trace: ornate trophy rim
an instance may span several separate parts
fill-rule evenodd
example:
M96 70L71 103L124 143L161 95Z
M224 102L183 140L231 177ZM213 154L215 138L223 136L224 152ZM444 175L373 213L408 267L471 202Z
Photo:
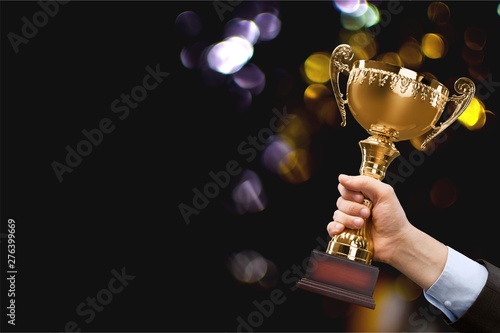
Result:
M405 67L400 66L375 60L357 60L353 62L351 70L356 68L361 69L374 69L391 73L401 76L405 77L413 81L424 85L436 90L438 92L447 96L449 95L449 89L443 84L436 79L424 73L414 71Z

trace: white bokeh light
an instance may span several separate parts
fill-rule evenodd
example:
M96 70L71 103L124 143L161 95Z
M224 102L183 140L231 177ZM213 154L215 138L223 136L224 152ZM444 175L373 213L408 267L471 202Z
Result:
M240 37L230 37L214 45L207 54L207 62L212 70L225 74L232 74L236 72L240 69L250 60L253 55L253 46L247 39Z

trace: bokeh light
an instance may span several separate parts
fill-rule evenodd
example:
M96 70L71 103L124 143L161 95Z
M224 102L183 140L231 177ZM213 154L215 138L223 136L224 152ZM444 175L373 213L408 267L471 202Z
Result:
M377 60L398 66L404 66L404 63L399 54L395 52L385 52L387 53L382 53L378 58L377 56Z
M335 6L340 12L340 21L343 28L349 31L358 31L364 28L372 27L380 22L380 13L376 5L365 0L360 1L358 0L338 0L334 2Z
M422 65L424 58L420 45L414 38L410 38L401 45L398 52L405 66L415 70L419 68Z
M349 30L353 31L354 30L358 30L365 26L366 22L366 19L363 15L359 16L354 16L343 12L340 17L342 26L346 29Z
M373 36L365 32L357 32L350 36L348 40L348 44L350 45L353 51L356 55L356 59L361 59L366 60L371 59L376 56L377 50L377 46L375 40Z
M244 2L231 9L235 16L224 24L223 31L219 41L210 43L205 40L193 41L193 37L200 36L202 24L199 14L192 11L186 11L179 14L176 19L175 25L181 35L189 38L180 53L181 62L187 69L200 70L203 80L208 86L217 87L226 86L234 98L233 104L238 111L248 110L253 101L252 97L261 93L265 87L265 73L255 64L248 64L253 55L255 43L271 41L276 38L281 30L281 22L277 5L270 2ZM232 76L237 73L231 80L227 80L227 76Z
M433 2L428 6L427 15L429 20L434 23L438 25L443 25L448 23L450 19L451 13L449 8L448 5L443 2Z
M281 31L281 23L280 19L276 15L271 13L265 12L266 13L261 13L257 15L254 19L254 21L258 27L260 31L259 40L262 41L269 41L275 39Z
M407 301L415 301L418 297L422 295L422 288L412 281L406 276L401 274L396 277L394 282L395 292L399 294L401 297Z
M201 41L202 42L196 42L192 44L186 46L182 48L180 55L181 62L186 68L191 69L198 69L202 68L204 63L205 63L205 59L203 58L204 52L209 45L205 42Z
M373 297L377 305L374 310L361 307L355 308L351 317L347 324L347 330L351 332L398 332L403 324L403 320L409 306L407 301L396 291L393 277L385 276L379 276Z
M486 43L487 39L487 32L482 29L475 27L471 27L467 28L464 34L464 39L466 46L473 50L478 51L482 50L484 47Z
M282 135L276 135L271 138L262 155L262 163L268 171L278 174L280 170L280 164L293 149L290 144Z
M233 74L242 68L253 56L253 46L247 39L239 37L231 37L212 46L207 55L207 59L209 67L212 69L223 74Z
M468 129L471 130L476 130L482 128L484 125L486 120L486 116L485 112L484 105L477 97L474 97L468 107L464 111L458 118L458 121Z
M343 13L355 13L360 8L362 3L366 5L366 1L354 0L334 0L333 2L336 7Z
M336 124L340 124L339 117L340 113L334 97L332 91L323 84L311 84L305 89L304 94L304 101L306 108L314 114L317 118L320 123L325 124L332 126L335 126Z
M264 72L256 65L251 63L247 64L233 75L233 79L236 84L240 87L249 91L255 96L260 94L264 90L266 81Z
M225 39L232 37L240 37L245 39L253 45L258 41L260 36L260 32L259 28L255 22L250 20L243 20L238 18L234 18L228 22L225 26L223 37Z
M305 60L304 65L304 72L307 79L313 82L322 83L329 81L329 71L330 55L324 52L317 52L312 54Z
M286 127L284 127L280 134L292 143L291 145L295 148L305 148L309 147L314 130L313 126L310 121L303 109L295 111L297 116L290 120Z
M430 192L430 196L431 202L434 207L442 209L447 208L454 204L456 202L458 195L457 189L453 181L449 179L440 179L435 182L432 187Z
M251 170L247 169L243 171L238 183L234 187L231 194L236 207L236 211L240 214L260 212L265 209L267 202L267 197L263 187L262 181L257 173Z
M202 26L201 19L198 14L192 11L186 11L179 14L176 19L175 24L176 28L181 32L181 34L187 37L194 37L198 35L202 30Z
M433 33L427 33L422 38L422 51L425 56L432 59L437 59L441 58L446 55L447 51L447 47L445 39L441 35Z
M252 250L245 250L240 252L232 254L229 258L228 263L228 267L233 276L237 281L250 284L255 283L262 279L265 275L268 267L266 259L262 257L262 255L256 251Z
M279 163L279 173L282 179L283 179L289 183L295 184L299 184L304 182L310 179L311 175L311 161L310 156L308 151L304 149L295 149L287 154Z
M365 19L365 27L369 28L379 23L380 21L380 13L378 9L374 4L370 3L368 3L367 9L364 15Z

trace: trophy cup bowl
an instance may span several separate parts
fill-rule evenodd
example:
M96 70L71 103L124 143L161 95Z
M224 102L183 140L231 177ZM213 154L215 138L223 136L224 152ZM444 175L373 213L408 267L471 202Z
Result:
M422 74L406 68L375 60L355 60L349 68L354 55L352 48L346 44L341 44L335 48L330 57L330 78L333 90L342 119L342 126L346 125L346 104L357 122L371 135L367 138L359 142L362 158L359 173L382 181L390 163L400 155L394 143L415 138L424 137L420 149L424 150L429 142L440 134L460 116L470 103L475 93L474 83L470 79L462 77L455 81L454 88L459 95L449 96L449 89L429 75ZM325 253L313 249L309 262L306 274L297 284L299 288L373 309L375 305L372 295L378 275L378 268L371 266L373 255L373 244L370 237L371 220L367 219L363 227L358 230L347 229L342 233L331 238ZM346 100L340 91L339 73L347 74ZM448 105L452 113L444 121L440 121ZM366 198L363 203L370 208L372 203Z

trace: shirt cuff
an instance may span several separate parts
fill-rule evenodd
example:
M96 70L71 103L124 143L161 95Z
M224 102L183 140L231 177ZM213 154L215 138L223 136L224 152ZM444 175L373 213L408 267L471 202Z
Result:
M444 270L440 276L430 288L423 292L426 299L433 305L442 311L448 318L452 322L458 319L466 312L476 299L486 283L488 272L484 266L460 253L448 246L448 255Z

